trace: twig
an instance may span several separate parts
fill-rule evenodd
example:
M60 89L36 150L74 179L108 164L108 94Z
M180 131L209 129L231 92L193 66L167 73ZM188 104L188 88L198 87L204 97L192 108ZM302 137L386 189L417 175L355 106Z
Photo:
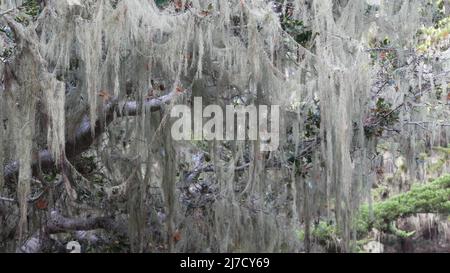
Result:
M15 199L3 197L0 197L0 201L6 202L10 202L13 203L14 202L15 204L16 200Z

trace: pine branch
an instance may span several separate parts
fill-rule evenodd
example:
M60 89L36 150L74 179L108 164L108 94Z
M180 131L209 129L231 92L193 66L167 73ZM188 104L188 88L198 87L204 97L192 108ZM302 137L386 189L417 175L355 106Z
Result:
M372 210L371 214L367 205L361 208L358 219L358 231L364 234L368 232L373 228L376 228L383 231L389 231L392 222L400 218L407 217L420 213L435 213L450 214L450 175L448 175L421 186L414 187L411 191L392 197L385 201L374 204Z

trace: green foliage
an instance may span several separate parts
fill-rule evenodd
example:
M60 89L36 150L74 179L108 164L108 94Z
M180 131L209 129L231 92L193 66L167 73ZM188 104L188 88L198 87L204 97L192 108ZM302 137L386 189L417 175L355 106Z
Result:
M13 48L6 48L3 50L4 51L0 53L0 59L5 60L12 56L13 52Z
M7 30L6 28L2 27L0 28L0 32L4 33L4 35L5 33L7 37L12 40L14 39L12 32Z
M435 213L450 214L450 175L447 175L432 182L425 185L412 187L411 191L396 196L382 202L376 203L373 206L373 217L369 214L369 209L367 205L361 208L357 222L358 230L362 233L366 233L373 227L385 231L389 231L392 222L399 218L411 216L420 213Z
M372 5L368 4L367 5L365 9L365 15L368 16L373 13L377 12L379 9L380 8L376 5Z
M321 122L320 104L319 100L314 100L314 106L308 109L306 117L304 121L304 136L307 140L314 141L319 137ZM299 155L295 155L295 153L289 150L288 162L294 165L296 170L296 174L303 177L307 176L313 160L311 151L302 151L303 153ZM301 148L304 149L305 147Z
M27 18L21 15L17 15L15 18L16 21L22 24L27 25L28 25L29 22Z
M13 56L15 52L14 39L14 35L10 28L5 26L0 26L0 39L9 42L3 43L6 46L0 49L0 61L2 62L6 62Z
M329 222L322 220L316 223L315 223L311 230L311 238L313 241L326 248L327 252L337 252L339 249L338 243L339 239L337 228L332 222ZM304 228L296 232L298 237L300 241L305 241L305 233Z
M440 43L448 40L450 33L450 17L447 17L439 22L437 27L426 28L422 29L420 33L422 37L420 43L417 48L420 52L425 52L432 48L439 47ZM444 46L443 50L446 49Z
M320 243L322 244L329 243L333 241L335 241L338 236L337 235L336 225L334 225L331 223L324 221L319 221L318 225L317 223L316 225L312 231L312 237Z
M191 143L198 148L203 151L206 152L209 150L208 142L207 141L199 140L192 140Z
M449 159L450 155L450 147L444 148L446 147L433 147L433 150L441 153L444 154L445 158L445 159Z
M373 36L369 42L369 47L371 48L370 52L370 56L372 61L372 66L376 63L380 64L384 68L386 73L394 73L397 68L399 64L398 59L398 52L396 48L395 50L395 45L393 45L389 37L385 37L385 38L381 40Z
M437 162L434 163L429 166L429 172L434 173L440 173L443 169L444 166L446 162L447 161L441 158L442 159L438 159Z
M24 10L25 14L26 14L32 17L35 17L39 15L41 11L40 5L38 4L36 0L27 0L23 5Z
M166 6L170 1L168 0L155 0L156 5L161 8Z
M110 3L113 8L116 9L118 4L120 0L110 0Z
M285 31L299 44L305 47L312 37L312 31L307 29L304 25L304 22L300 20L294 19L291 16L287 15L283 15L281 19L281 25L284 31Z
M405 239L408 238L412 237L416 232L416 231L409 232L402 230L398 229L393 221L389 226L389 231L394 234L398 237Z
M309 138L313 138L319 134L321 119L320 113L320 109L317 105L316 112L311 109L309 109L305 125L305 137Z
M372 195L374 200L377 201L381 201L385 199L385 197L389 195L389 187L386 185L381 185L374 189L372 191Z
M56 181L56 176L57 176L56 172L49 172L51 173L47 173L43 175L43 177L46 183L52 183Z
M435 4L434 2L435 8L436 6L435 12L433 15L433 22L436 24L435 27L438 27L440 21L445 18L445 4L444 0L435 0ZM429 1L432 2L428 4L433 5L433 1Z
M304 241L305 239L305 233L303 229L301 229L297 231L297 235L300 241Z
M399 112L392 108L392 103L388 102L384 98L379 98L376 103L375 109L371 109L371 115L369 119L371 122L370 124L366 124L365 131L366 137L370 138L375 136L376 137L382 136L385 129L394 125L399 121Z
M16 21L22 24L27 25L30 23L30 17L32 21L33 20L37 18L37 17L40 13L42 11L40 6L36 0L26 0L20 8L21 11L15 18Z
M433 15L433 19L434 25L430 27L424 27L418 31L418 35L420 38L420 42L416 49L420 52L425 53L431 49L440 49L444 50L448 48L448 42L450 35L450 17L445 17L445 8L443 0L438 0L435 4L437 7L437 12Z
M441 154L441 157L437 159L437 161L429 165L429 172L434 173L440 173L442 172L444 167L449 160L450 158L450 148L440 147L433 147L433 150L438 153Z

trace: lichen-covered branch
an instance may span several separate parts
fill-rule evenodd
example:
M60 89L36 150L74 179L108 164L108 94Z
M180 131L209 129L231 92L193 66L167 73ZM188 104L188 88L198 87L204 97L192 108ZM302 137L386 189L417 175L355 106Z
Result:
M103 111L105 114L103 119L100 119L95 123L96 127L92 129L91 124L87 116L83 120L76 132L76 137L67 141L65 149L67 158L73 158L90 148L95 139L102 134L115 117L133 116L137 115L141 112L140 108L140 104L134 101L126 102L121 108L115 99L106 105ZM48 150L43 150L34 156L32 167L35 174L39 168L44 171L48 170L54 167L55 162L51 152ZM159 111L162 106L170 102L177 94L173 92L170 94L143 102L143 108L153 112ZM17 176L19 169L19 163L16 161L6 165L4 169L4 177L5 181L12 181Z
M121 235L126 234L127 230L126 226L118 220L111 217L99 217L77 218L70 218L62 216L58 211L52 211L49 219L43 227L43 233L37 232L22 245L19 251L26 253L34 253L42 251L43 248L50 238L48 235L60 233L75 232L78 234L83 231L88 231L100 229L110 232L114 232Z
M67 218L54 211L51 214L51 218L47 224L45 231L49 234L53 234L57 233L73 231L84 231L89 230L102 229L110 231L119 231L125 233L126 229L122 228L113 217L102 217L80 218Z

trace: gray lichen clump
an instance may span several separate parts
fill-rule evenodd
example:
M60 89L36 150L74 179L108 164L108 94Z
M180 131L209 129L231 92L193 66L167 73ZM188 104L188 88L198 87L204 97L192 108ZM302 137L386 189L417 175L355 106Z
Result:
M357 224L362 211L366 231L373 227L381 229L397 218L419 212L448 213L448 177L384 202L371 204L372 189L386 186L393 191L407 191L412 184L442 175L450 171L450 161L438 149L447 149L450 140L449 73L447 32L449 15L441 1L415 0L383 1L343 1L301 0L297 1L187 0L156 1L142 0L0 0L0 197L0 251L60 251L62 242L77 240L97 251L168 252L310 252L319 231L313 227L315 222L330 222L341 251L351 251L359 231ZM177 104L192 105L195 97L202 97L204 105L279 105L282 110L279 150L268 153L260 153L261 139L249 141L174 141L171 135L170 109ZM390 209L395 202L405 202L404 206ZM434 168L436 156L440 165Z

